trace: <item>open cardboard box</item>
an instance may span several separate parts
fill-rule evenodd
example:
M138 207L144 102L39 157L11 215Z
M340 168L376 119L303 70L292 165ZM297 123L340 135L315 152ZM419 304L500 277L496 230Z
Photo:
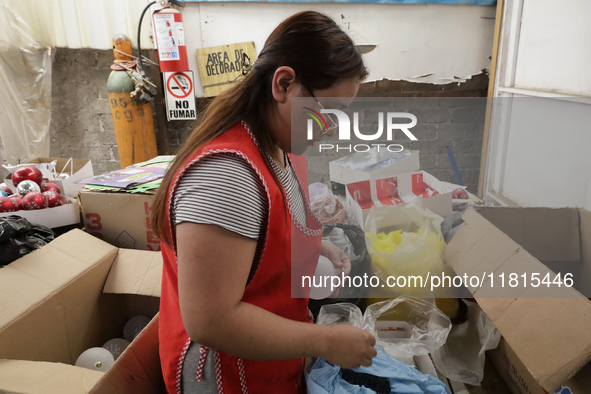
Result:
M160 240L154 234L150 225L150 215L155 195L147 193L107 192L91 191L82 189L78 195L82 206L82 215L85 228L88 232L113 245L126 248L156 251L160 251Z
M45 246L0 269L0 392L53 394L104 393L114 394L135 393L150 394L164 392L158 354L158 313L162 265L161 253L155 252L119 249L76 228L57 238ZM73 365L80 354L88 348L101 346L109 339L121 336L123 327L129 318L139 314L153 317L152 321L136 338L106 373L77 367Z
M41 170L44 179L48 179L51 183L55 183L60 189L62 196L76 197L82 186L74 182L90 177L94 175L91 160L60 158L35 158L25 164L35 164ZM45 166L38 166L42 163L50 163L57 160L55 170L59 173L67 173L69 177L65 179L53 179L53 173ZM5 180L6 185L16 193L16 188L12 182L10 173Z
M14 215L22 217L28 220L29 222L43 225L50 228L54 228L80 223L80 209L78 200L70 197L61 196L62 205L57 207L47 208L36 210L22 210L11 212L1 212L0 217L6 217Z
M329 162L330 181L345 184L346 184L385 178L401 173L416 171L420 169L419 151L407 150L400 152L390 152L384 148L379 151L375 148L367 152L358 152L336 160ZM359 169L359 167L373 165L370 169ZM383 166L378 166L379 163L384 163L388 164Z
M468 209L463 216L465 223L444 250L445 259L458 275L480 276L494 273L496 282L491 289L489 280L480 288L469 287L479 305L503 336L497 349L489 352L489 356L514 394L572 393L585 394L591 391L591 303L588 299L591 277L591 212L574 208L490 208ZM573 274L575 287L582 291L585 297L575 289L554 285L550 291L547 286L533 287L530 279L525 287L521 275L519 285L514 288L499 289L500 283L499 274L504 273L506 278L510 273L524 274L539 273L542 278L549 272L552 281L556 275L551 269L558 267L563 275L568 271Z
M356 222L363 228L370 209L375 205L397 205L402 206L413 201L418 198L422 200L423 207L439 215L444 216L452 212L452 193L447 186L425 171L419 171L399 174L385 178L372 178L366 181L351 183L346 186L346 198L349 209Z

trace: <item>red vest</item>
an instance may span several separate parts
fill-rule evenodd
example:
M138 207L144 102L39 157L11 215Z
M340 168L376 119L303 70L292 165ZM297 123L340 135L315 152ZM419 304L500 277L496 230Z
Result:
M286 210L280 187L275 181L250 131L245 124L237 124L223 134L195 151L175 173L167 199L167 212L168 232L171 239L175 239L170 226L170 205L175 189L186 170L205 156L218 153L233 153L241 156L250 164L265 185L269 206L267 238L262 258L258 268L245 290L242 301L261 307L277 315L296 321L309 322L308 297L309 289L302 290L297 286L292 289L292 275L296 281L303 275L313 276L319 257L322 226L311 212L306 198L304 202L307 213L307 227L297 222ZM271 393L294 394L303 389L303 359L272 361L255 361L243 359L211 349L215 360L217 385L220 394ZM178 271L175 251L162 242L161 248L164 260L160 308L159 342L162 370L168 393L180 393L181 371L185 355L191 342L181 320L178 295ZM290 158L307 198L307 176L304 156L294 156ZM195 379L200 379L205 358L210 349L202 346L198 373ZM297 294L303 298L292 298L292 291ZM292 249L297 251L292 258Z

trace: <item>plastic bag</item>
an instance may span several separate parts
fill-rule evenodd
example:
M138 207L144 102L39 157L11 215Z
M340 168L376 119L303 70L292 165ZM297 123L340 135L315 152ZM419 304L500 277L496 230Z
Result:
M375 206L370 209L365 223L367 248L371 257L370 272L380 278L380 286L369 288L369 294L370 298L387 298L396 297L402 294L418 297L431 297L431 290L429 280L429 276L440 276L444 273L453 277L453 271L444 264L442 250L445 245L441 232L442 217L420 207L417 200L403 207L391 206ZM396 277L403 276L407 278L420 276L419 282L407 280L405 284L396 282L396 286L388 286L387 281L389 276ZM440 287L435 289L435 297L454 298L454 293L449 289Z
M3 253L0 253L0 268L24 256L34 250L40 248L55 239L55 234L52 230L45 226L31 223L20 216L12 215L7 217L0 217L0 249Z
M362 277L369 274L369 257L365 243L365 236L363 230L357 226L337 223L324 226L323 239L328 239L347 254L351 262L351 268L350 277ZM362 286L356 286L347 282L341 286L338 296L319 300L310 299L308 306L316 321L321 306L341 302L350 302L365 310L365 299L367 296L367 289Z
M444 383L429 375L423 374L415 368L392 358L387 355L382 347L376 346L378 353L373 362L371 367L362 367L352 370L356 372L389 379L390 393L413 393L436 394L450 394L449 390ZM333 365L322 359L317 359L306 378L308 394L375 394L373 390L362 385L353 385L343 379L341 368Z
M500 340L501 335L487 316L476 303L465 301L468 306L468 321L462 324L453 327L445 344L433 353L433 360L436 367L443 375L452 380L463 382L478 387L484 376L485 351L496 348Z
M322 224L341 223L346 223L346 214L344 205L339 199L339 198L331 193L330 195L317 195L310 205L312 211L320 221Z
M355 253L353 245L345 233L343 229L338 227L334 227L327 235L323 236L323 239L327 239L331 242L347 255L352 263L356 260L358 256Z
M392 300L379 302L368 306L363 314L357 306L349 303L326 305L321 308L316 323L325 325L348 324L361 328L370 333L376 338L376 343L384 348L388 355L404 362L412 362L412 357L416 355L425 355L433 352L439 348L445 343L451 328L451 320L431 302L416 298L402 296ZM406 337L385 339L376 326L378 320L384 319L407 322Z
M314 201L318 196L327 195L331 195L333 194L326 184L318 182L317 182L310 184L308 187L310 202Z

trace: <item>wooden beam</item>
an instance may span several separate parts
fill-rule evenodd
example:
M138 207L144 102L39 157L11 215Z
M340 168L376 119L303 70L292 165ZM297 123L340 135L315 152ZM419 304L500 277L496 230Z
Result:
M484 182L487 158L492 110L492 106L494 98L494 89L496 78L497 63L498 59L499 46L501 35L504 4L504 0L498 0L497 5L494 36L491 61L491 68L489 80L486 109L481 160L478 187L478 197L483 198L484 189Z

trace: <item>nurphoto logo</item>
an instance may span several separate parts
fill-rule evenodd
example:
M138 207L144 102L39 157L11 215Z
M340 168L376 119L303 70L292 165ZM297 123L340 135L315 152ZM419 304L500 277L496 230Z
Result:
M416 116L410 113L402 112L378 112L378 128L376 132L372 134L364 134L359 131L359 112L353 112L353 132L355 137L363 141L375 141L381 139L384 133L384 117L386 120L386 126L385 128L387 141L393 141L394 130L400 130L412 141L418 140L409 129L417 125L417 120ZM303 113L311 117L307 122L307 138L309 141L313 140L313 130L314 122L321 128L323 136L330 129L323 114L325 114L334 125L338 124L338 141L351 141L351 121L348 115L344 111L333 109L321 109L319 112L308 107L303 107L306 111ZM403 146L399 144L385 144L381 143L363 144L342 144L322 143L318 145L320 152L330 150L356 152L366 152L373 148L382 149L386 149L391 152L400 152L404 150ZM401 119L406 119L411 121L404 123L399 123ZM335 122L330 114L336 116L338 122Z

